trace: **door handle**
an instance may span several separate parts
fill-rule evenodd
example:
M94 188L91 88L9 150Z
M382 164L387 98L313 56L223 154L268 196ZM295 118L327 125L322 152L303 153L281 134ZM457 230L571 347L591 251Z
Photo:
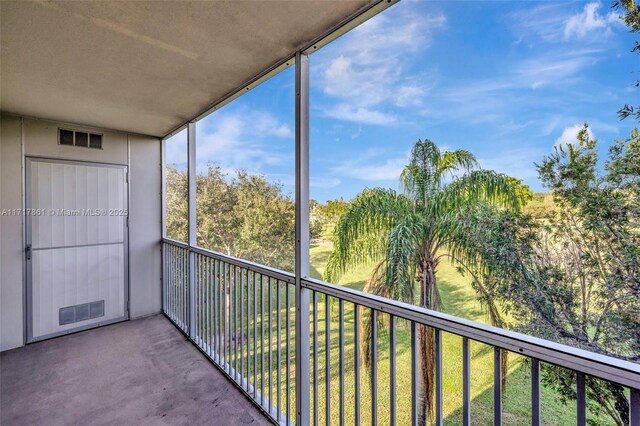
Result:
M26 260L31 260L32 250L32 249L31 245L27 245L25 249L26 255Z

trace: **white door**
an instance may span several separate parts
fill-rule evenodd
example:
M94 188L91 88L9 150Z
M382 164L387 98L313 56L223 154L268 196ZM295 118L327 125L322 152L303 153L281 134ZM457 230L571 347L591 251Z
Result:
M127 315L127 171L125 166L120 166L45 159L28 158L26 166L26 200L27 316L27 340L30 342L126 319Z

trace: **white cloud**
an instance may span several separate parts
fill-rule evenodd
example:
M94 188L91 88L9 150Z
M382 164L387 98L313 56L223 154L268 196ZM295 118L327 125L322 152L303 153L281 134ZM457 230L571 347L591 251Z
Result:
M597 2L592 2L585 5L581 12L570 17L566 20L564 28L564 38L569 39L573 38L578 39L583 39L589 36L596 36L609 35L611 32L611 27L620 22L618 15L613 12L601 15L598 11L602 5Z
M341 99L342 104L327 111L327 115L334 118L371 124L388 125L395 121L391 116L380 111L382 105L405 107L419 105L429 89L424 84L428 79L409 74L406 69L415 61L415 55L431 45L434 32L445 27L446 19L443 14L433 15L417 15L407 8L391 10L371 19L355 29L328 49L327 53L339 52L338 56L325 56L323 51L319 52L319 62L317 66L320 71L320 83L325 94ZM365 113L374 114L373 118L367 117Z
M530 86L533 90L549 84L556 83L562 84L568 79L577 75L584 69L597 62L596 54L600 51L592 49L576 49L574 50L566 50L553 53L549 52L526 59L515 65L515 73L518 81Z
M534 6L530 5L529 6L507 14L505 17L506 24L510 25L516 37L515 45L541 40L548 42L557 42L558 38L562 36L562 24L565 18L565 14L564 10L566 5L561 3L546 2Z
M576 13L567 8L567 3L561 2L539 2L543 4L532 7L527 7L505 15L506 22L511 25L515 36L515 44L528 43L530 49L540 41L556 45L561 38L567 41L579 41L602 42L611 33L613 25L622 24L616 13L612 12L603 14L599 13L602 4L596 0L585 4L582 10Z
M332 177L314 176L310 176L310 187L315 188L327 189L336 187L341 184L341 180L337 178Z
M358 158L353 160L346 160L334 167L333 171L342 176L353 178L365 181L387 181L398 180L402 171L408 162L409 156L408 152L402 156L384 159L380 160L381 152L370 149Z
M565 146L569 144L576 144L578 132L583 128L583 124L575 124L575 125L567 127L564 129L560 137L554 142L554 147L559 147L563 145ZM587 130L587 134L591 140L595 138L595 137L590 127Z
M535 179L538 175L534 162L546 153L542 150L538 150L531 148L523 148L515 150L502 152L489 158L479 158L478 160L482 168L506 174L510 176L530 182Z
M346 103L336 105L335 107L326 110L325 114L330 117L346 121L352 121L366 124L383 125L388 125L396 122L396 117L377 110L372 110L368 108L351 105Z
M236 170L243 169L255 172L262 171L265 166L282 164L288 161L293 153L293 143L290 154L267 144L275 139L291 139L293 130L286 124L281 122L268 112L252 110L230 113L219 111L208 120L200 121L197 126L197 144L196 153L199 170L204 170L209 162L221 165L225 170Z

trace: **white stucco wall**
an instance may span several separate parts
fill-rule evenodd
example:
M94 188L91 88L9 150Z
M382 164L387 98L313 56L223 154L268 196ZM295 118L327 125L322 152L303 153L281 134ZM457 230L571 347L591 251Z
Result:
M161 259L160 250L161 228L161 144L158 138L122 133L15 116L2 113L0 120L0 210L23 208L23 168L25 156L32 156L127 165L129 169L129 285L130 319L161 312ZM24 299L25 285L23 277L24 273L23 245L24 216L0 216L0 351L23 345L25 320ZM97 131L103 135L103 150L57 145L57 132L59 127L80 130Z

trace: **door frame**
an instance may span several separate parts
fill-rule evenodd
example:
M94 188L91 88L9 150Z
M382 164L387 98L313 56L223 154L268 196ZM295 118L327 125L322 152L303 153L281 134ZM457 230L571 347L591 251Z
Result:
M33 338L33 286L32 256L27 257L27 247L32 244L31 216L25 213L23 257L25 264L25 335L25 343L28 344L103 326L128 320L129 316L129 231L128 227L129 219L129 173L127 165L119 164L72 160L33 156L25 156L25 181L24 196L25 211L31 210L31 163L38 162L77 165L123 169L125 174L124 196L127 213L123 220L124 280L124 315L120 317L76 327L72 329Z

